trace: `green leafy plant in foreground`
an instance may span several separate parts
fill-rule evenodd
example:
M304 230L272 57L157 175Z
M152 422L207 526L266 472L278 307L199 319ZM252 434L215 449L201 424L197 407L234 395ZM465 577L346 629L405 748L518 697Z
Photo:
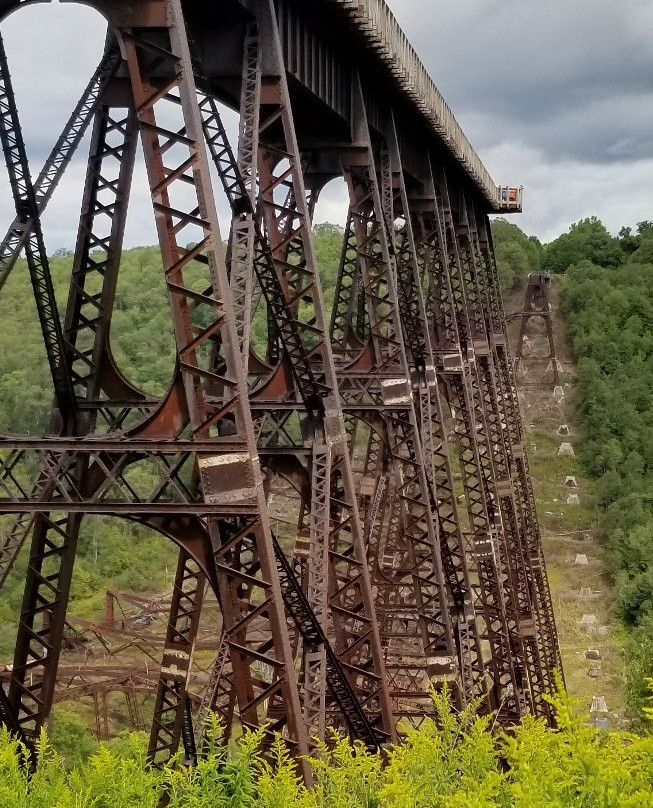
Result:
M176 764L160 771L146 767L142 738L136 735L115 749L103 743L87 760L68 771L43 734L38 745L38 763L31 778L23 764L27 751L5 731L0 734L0 808L155 808L166 793L171 808L409 808L653 808L653 738L619 732L605 733L581 724L563 693L553 699L559 728L553 730L530 717L508 735L490 732L491 717L477 715L471 706L459 714L451 713L447 693L434 696L437 717L408 732L403 744L388 749L383 758L334 734L306 763L312 773L313 785L306 787L282 739L277 739L264 757L260 752L264 732L246 733L228 749L217 742L222 730L215 720L210 728L208 749L195 768L185 768Z

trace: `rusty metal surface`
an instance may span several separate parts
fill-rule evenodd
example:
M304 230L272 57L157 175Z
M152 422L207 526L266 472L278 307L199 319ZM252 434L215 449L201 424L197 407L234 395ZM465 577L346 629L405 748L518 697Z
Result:
M410 100L428 120L433 129L456 156L464 170L474 181L493 207L498 203L496 184L455 118L453 112L444 99L384 0L328 0L347 11L353 26L359 30L377 59L385 64L395 81Z
M231 4L223 35L230 43L224 63L208 55L197 32L197 10L176 0L133 3L98 0L120 45L121 63L104 67L61 138L71 145L92 111L94 125L64 325L54 309L41 231L38 191L31 188L6 59L0 58L3 145L11 166L17 212L27 211L29 259L57 398L47 436L0 434L0 513L16 515L0 549L0 587L24 541L32 541L14 663L0 688L0 721L32 743L61 693L93 698L98 737L110 732L109 691L122 691L135 724L143 719L134 694L156 695L149 758L161 765L183 744L189 762L197 755L209 709L221 714L227 738L241 726L279 731L299 756L333 727L376 749L434 713L428 687L447 688L455 709L477 699L507 727L529 712L552 720L546 699L560 659L488 220L489 181L383 2L323 1L351 14L352 26L394 71L396 84L423 112L451 154L407 136L396 91L371 93L352 55L325 81L338 53L320 50L311 70L289 53L289 35L309 36L291 1L259 0ZM135 189L134 154L137 135L142 140L176 345L176 376L162 400L150 399L124 379L110 352L110 331L129 194ZM154 529L179 545L179 562L172 596L156 604L167 630L117 624L111 594L103 625L67 617L79 522L88 514L118 515ZM315 251L312 216L322 187L338 175L348 188L349 208L332 311L327 310ZM70 622L86 635L143 651L157 671L90 663L83 673L58 664ZM219 229L208 161L212 160L232 211L227 250ZM229 144L219 101L226 87L241 116L238 144ZM203 696L193 694L192 671L199 650L216 653ZM255 356L249 335L255 316L267 323L267 346ZM280 518L272 505L281 489L293 504ZM219 607L205 605L204 581ZM129 479L141 469L143 482L136 491ZM296 91L300 73L311 93ZM0 14L22 5L0 2Z

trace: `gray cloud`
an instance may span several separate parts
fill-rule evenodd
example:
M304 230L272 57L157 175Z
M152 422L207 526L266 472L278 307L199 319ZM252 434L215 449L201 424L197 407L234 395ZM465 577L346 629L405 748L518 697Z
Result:
M653 154L653 142L648 134L653 116L653 89L649 80L653 70L653 48L647 34L653 24L653 7L643 0L624 0L618 4L608 0L550 0L538 3L527 0L467 0L463 3L446 0L434 4L421 0L390 0L390 4L448 101L462 121L471 114L489 119L481 128L479 141L482 147L502 136L522 138L553 159L575 157L582 161L604 162L643 158Z
M653 91L649 93L628 93L589 100L582 104L575 104L543 118L516 119L490 111L463 111L457 116L462 126L470 133L477 148L481 151L494 145L501 139L521 140L540 149L546 158L556 161L563 159L576 159L581 162L604 163L630 162L653 156Z
M524 180L525 188L524 213L511 219L527 232L536 234L545 241L551 240L568 228L570 223L591 215L598 215L612 233L616 233L624 225L634 226L637 221L653 217L650 199L650 189L653 183L653 158L626 163L583 163L573 160L546 161L537 150L518 142L505 142L483 151L486 164L495 177Z
M489 170L500 182L523 182L526 187L525 213L514 221L548 240L567 228L570 222L592 214L599 215L612 230L651 216L650 184L653 179L653 44L649 36L653 26L653 5L647 0L548 0L541 2L526 0L388 0L391 7Z
M26 141L35 164L47 154L90 78L101 57L105 37L106 23L98 13L86 6L60 4L27 6L12 14L3 22L2 31Z
M597 213L612 230L650 217L650 188L653 183L653 42L653 4L646 0L545 0L388 0L392 8L472 142L498 182L523 182L526 187L526 213L514 221L544 238L552 238L580 217ZM10 16L2 26L34 174L47 154L100 57L105 33L104 19L84 5L54 3L29 7ZM59 189L44 223L49 249L73 246L84 174L84 148ZM134 188L126 237L128 245L154 243L155 234L145 181ZM317 218L343 222L343 189L335 185L326 191L317 210ZM0 221L10 222L12 209L4 170L0 172ZM218 193L220 214L226 219L226 204ZM141 163L136 176L144 177Z

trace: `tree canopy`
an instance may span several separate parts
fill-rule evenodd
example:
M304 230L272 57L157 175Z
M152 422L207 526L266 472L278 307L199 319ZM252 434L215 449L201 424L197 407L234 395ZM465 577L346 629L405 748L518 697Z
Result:
M519 286L529 273L539 271L541 264L543 247L536 237L526 235L516 224L509 222L504 218L493 219L491 226L497 264L501 286L504 291L508 292Z
M618 271L583 260L568 269L564 283L562 303L573 348L578 358L578 404L584 430L581 457L588 471L596 479L595 492L601 516L600 525L608 551L606 555L617 595L616 607L618 615L630 631L628 645L630 698L633 705L641 704L644 677L653 674L653 264L637 263L637 254L646 246L646 239Z
M597 266L613 268L620 266L625 261L625 256L618 239L613 237L597 217L592 216L571 225L569 232L561 235L551 242L545 245L542 262L542 269L547 272L554 273L564 273L571 266L583 260L588 260Z

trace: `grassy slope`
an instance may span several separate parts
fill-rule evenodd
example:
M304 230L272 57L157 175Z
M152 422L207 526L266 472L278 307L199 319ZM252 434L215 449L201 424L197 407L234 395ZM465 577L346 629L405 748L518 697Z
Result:
M602 550L595 533L596 522L590 481L584 478L580 464L575 457L558 456L558 448L563 441L573 444L578 440L578 428L574 418L574 368L568 353L564 323L557 315L557 291L554 287L552 298L555 337L558 355L563 364L564 371L561 376L565 394L562 401L554 396L550 373L546 373L547 361L529 359L523 363L519 374L521 407L525 423L527 447L536 495L537 505L562 652L567 687L571 696L579 700L579 710L588 716L593 695L604 695L617 726L624 720L625 700L625 673L618 625L610 617L612 596L602 557ZM579 624L583 614L595 614L598 626L607 626L607 634L590 633ZM517 311L523 307L522 292L506 298L506 311ZM587 661L585 653L588 648L601 650L601 662ZM511 325L511 337L514 351L519 330L519 321ZM571 489L564 486L566 476L575 476L579 489ZM571 434L567 438L556 434L561 424L567 424ZM590 587L595 594L589 599L579 597L581 588ZM575 565L576 554L586 554L588 566ZM588 671L594 667L601 667L600 679L589 678ZM567 504L567 497L576 493L581 505Z
M536 445L530 456L562 644L569 690L588 710L592 695L605 694L609 707L623 714L623 665L619 649L619 639L612 628L607 636L588 636L577 625L584 611L596 613L600 625L609 625L610 595L601 560L601 551L593 532L594 521L590 486L573 458L557 458L557 449L562 439L555 434L559 423L569 423L574 432L571 389L561 406L552 398L550 384L545 388L522 388L522 403L528 430L528 443ZM170 543L141 529L136 530L111 519L89 520L82 534L73 590L72 613L89 618L100 617L106 586L152 593L166 590L175 561L175 552ZM114 350L132 377L149 388L159 389L169 369L169 328L159 282L153 295L152 287L160 272L154 247L125 253L125 270L116 313ZM30 394L30 415L34 416L32 390L44 390L39 399L42 420L51 400L28 286L18 268L1 300L4 327L0 340L4 376L20 374L17 396ZM9 661L15 629L13 625L20 603L25 565L24 553L0 599L0 662ZM329 291L332 286L336 260L335 239L324 233L318 245ZM595 681L586 675L592 665L583 655L588 647L600 647L604 652L603 677ZM566 505L565 475L577 476L581 506ZM63 295L70 259L58 259L52 263L58 292ZM582 602L577 596L581 586L590 586L601 593L595 600ZM586 567L573 566L574 556L586 552L591 563ZM521 308L521 302L516 296L505 306L509 312ZM560 347L564 350L563 323L556 321ZM13 413L24 414L27 408L18 400L12 408ZM3 389L2 403L6 408L11 401L8 389ZM92 541L97 542L99 562L93 562ZM151 361L152 355L160 358L155 367Z

